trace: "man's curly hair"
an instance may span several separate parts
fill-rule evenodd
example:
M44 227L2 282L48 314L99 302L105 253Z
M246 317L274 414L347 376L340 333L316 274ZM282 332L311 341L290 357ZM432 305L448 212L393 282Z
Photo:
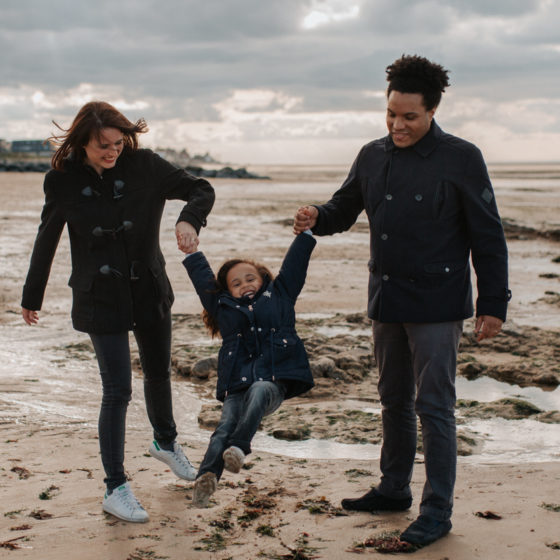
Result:
M422 95L425 108L429 111L435 108L439 105L442 94L449 85L448 71L440 65L432 62L425 58L417 55L403 55L398 59L386 68L387 80L389 83L387 90L387 96L394 90L403 93L418 93Z

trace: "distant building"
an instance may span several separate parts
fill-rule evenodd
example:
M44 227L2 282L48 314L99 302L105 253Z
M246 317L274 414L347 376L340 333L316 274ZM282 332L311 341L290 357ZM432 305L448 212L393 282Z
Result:
M50 153L54 151L50 143L42 140L14 140L11 144L11 152L16 153L41 154Z

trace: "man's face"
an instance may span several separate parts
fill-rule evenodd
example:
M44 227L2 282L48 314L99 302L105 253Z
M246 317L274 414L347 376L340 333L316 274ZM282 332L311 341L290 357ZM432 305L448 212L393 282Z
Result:
M417 93L404 93L393 90L389 95L388 99L386 119L388 130L396 147L401 148L411 147L415 144L429 131L432 119L435 112L435 108L427 111L423 103L423 98L421 94Z

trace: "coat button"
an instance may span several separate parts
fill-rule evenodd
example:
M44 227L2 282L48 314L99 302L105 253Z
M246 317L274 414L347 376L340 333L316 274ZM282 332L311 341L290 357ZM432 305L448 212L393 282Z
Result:
M445 272L450 272L450 268L449 267L445 267Z
M385 274L382 277L382 278L384 281L388 281L389 279L389 275Z
M251 327L250 330L253 331L254 331L254 327Z
M422 201L423 197L421 194L416 194L414 198L415 198L415 200L419 202Z
M246 383L247 379L246 377L242 377L241 379L244 383L245 381Z
M388 235L384 233L384 234L381 235L381 239L383 240L387 240L388 239Z
M259 331L257 332L261 332L262 330L263 329L259 327L257 330Z
M385 196L386 200L390 200L389 201L393 199L391 198L393 198L391 194L388 194Z
M260 381L263 381L263 378L261 377L260 376L258 380Z

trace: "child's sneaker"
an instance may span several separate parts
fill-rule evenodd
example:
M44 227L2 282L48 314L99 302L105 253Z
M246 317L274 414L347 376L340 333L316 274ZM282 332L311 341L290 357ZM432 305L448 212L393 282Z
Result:
M155 439L150 446L149 451L153 457L167 464L175 475L180 478L191 481L194 481L196 477L196 470L184 454L182 449L175 441L173 445L173 451L167 451L161 448Z
M206 472L196 479L194 486L193 497L193 505L200 508L207 507L210 498L217 488L217 478L214 472Z
M114 489L111 494L105 494L102 507L104 511L124 521L141 523L149 521L149 517L147 513L136 498L127 482Z
M244 463L245 455L243 451L239 448L235 446L231 446L223 452L224 467L225 469L233 473L238 473L243 465Z

